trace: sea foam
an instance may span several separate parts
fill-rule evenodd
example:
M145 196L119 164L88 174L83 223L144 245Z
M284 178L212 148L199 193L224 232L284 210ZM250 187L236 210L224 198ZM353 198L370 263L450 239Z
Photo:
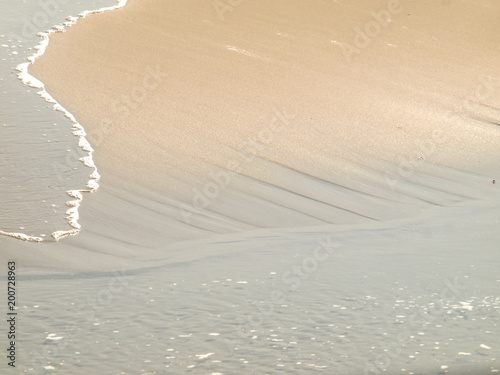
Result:
M49 42L51 33L60 32L64 32L81 19L91 14L103 12L120 8L126 5L127 0L119 0L116 5L95 10L84 11L77 16L70 16L66 18L66 22L53 26L51 30L37 34L41 39L40 43L34 47L36 53L29 57L27 62L18 65L16 68L19 72L18 76L24 84L33 88L42 89L37 93L46 101L53 104L53 109L63 112L66 117L73 123L73 130L72 134L79 138L78 145L88 155L79 159L86 166L94 170L89 176L89 180L86 185L86 189L70 190L66 192L71 199L65 203L69 208L66 212L66 218L69 224L74 229L54 231L51 235L56 241L69 235L74 236L80 232L81 226L78 222L79 216L78 210L83 199L82 192L95 192L99 187L98 183L100 178L97 168L93 160L93 149L87 140L85 131L72 114L61 105L46 91L43 83L39 80L28 73L28 67L39 57L44 54ZM12 233L0 231L0 235L4 235L16 238L24 241L37 242L47 241L44 237L44 235L34 236L22 233Z

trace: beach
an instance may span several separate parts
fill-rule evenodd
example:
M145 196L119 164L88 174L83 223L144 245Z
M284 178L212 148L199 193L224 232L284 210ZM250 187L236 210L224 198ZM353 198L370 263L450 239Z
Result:
M496 50L487 50L479 58L488 62L479 66L467 63L477 55L465 39L461 45L442 45L402 24L403 3L391 14L383 2L372 10L327 8L332 13L343 11L349 16L349 25L341 16L335 29L328 18L320 15L321 5L311 6L310 15L298 4L289 7L276 23L256 22L246 14L258 14L262 18L280 4L247 4L227 22L215 19L211 6L132 3L115 11L87 16L71 28L71 32L51 35L51 46L28 71L44 82L46 90L85 126L88 140L97 150L93 159L106 176L100 183L107 193L128 202L144 198L151 207L153 220L139 220L146 225L136 230L151 239L160 232L159 246L169 240L188 239L261 227L284 227L333 223L337 224L393 218L418 212L421 207L461 200L454 190L466 178L472 182L471 198L493 187L487 181L494 178L490 173L496 161L498 137L494 108L498 108L498 79L494 74ZM352 31L371 23L370 11L392 16L385 28L400 24L401 32L383 33L370 45L346 58L345 50L335 45L335 38L348 41ZM412 17L416 30L440 26L427 20L430 4L415 9L408 3L405 18ZM312 34L301 39L297 33L298 21ZM440 66L440 56L454 55L453 64ZM467 19L471 8L464 7L456 13ZM124 38L132 22L138 25L129 38ZM425 63L432 54L435 65ZM192 48L186 48L187 39L191 38ZM92 54L87 39L94 41ZM450 173L444 182L438 178ZM127 235L121 230L114 237ZM103 32L104 27L117 32Z
M100 367L100 374L171 374L308 373L371 374L381 373L484 374L499 371L499 336L498 257L500 106L499 6L495 1L474 2L420 1L261 1L215 2L133 0L57 6L44 30L59 23L50 34L43 34L39 50L27 50L40 41L35 34L4 46L14 62L14 43L31 61L3 67L10 109L2 120L3 163L0 253L3 264L13 260L20 266L25 328L34 340L22 342L34 360L18 359L24 373L87 373ZM23 36L25 29L6 26ZM30 12L49 12L33 5ZM126 334L123 321L133 327Z

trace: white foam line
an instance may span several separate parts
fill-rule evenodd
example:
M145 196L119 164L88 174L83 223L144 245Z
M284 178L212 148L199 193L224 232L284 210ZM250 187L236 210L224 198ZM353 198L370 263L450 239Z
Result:
M43 241L43 238L41 237L30 236L22 233L16 233L0 231L0 235L3 235L15 238L26 241L35 242L39 242Z
M127 0L119 0L117 5L108 7L101 8L97 10L85 11L81 13L76 17L71 16L66 18L67 21L60 25L53 26L52 29L38 34L41 39L40 43L34 47L36 53L28 58L28 62L20 64L15 68L20 72L18 76L25 85L35 88L43 89L37 93L46 101L54 104L53 109L63 112L73 123L73 135L79 137L78 146L88 153L88 155L80 159L85 165L93 169L86 186L88 189L72 190L66 192L72 199L65 204L70 207L66 212L66 218L73 229L69 230L62 230L53 232L52 236L56 241L69 235L73 236L79 234L81 226L78 222L79 216L78 209L83 199L82 192L95 192L99 187L98 182L100 178L92 157L93 153L93 149L85 137L86 135L84 128L79 124L73 115L62 106L46 91L43 83L28 73L28 66L34 62L37 58L44 54L49 42L50 33L63 32L69 27L76 23L79 19L84 18L90 14L99 13L120 8L126 5ZM32 236L22 233L11 233L0 231L0 235L4 235L31 242L39 242L46 241L42 237Z

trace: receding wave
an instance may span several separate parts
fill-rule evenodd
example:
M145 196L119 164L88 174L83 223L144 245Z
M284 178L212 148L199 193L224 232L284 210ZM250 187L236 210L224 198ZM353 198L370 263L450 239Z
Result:
M19 71L18 77L26 86L42 90L37 93L46 101L53 104L53 110L61 111L73 124L73 130L72 134L78 138L78 146L88 155L79 159L82 163L93 170L90 175L85 189L78 189L70 190L66 192L71 199L65 203L69 208L66 212L66 218L72 229L55 231L51 233L52 238L57 241L63 237L76 235L80 232L81 226L78 221L79 217L78 210L83 199L82 193L89 192L95 192L99 187L99 181L100 177L93 159L93 149L87 140L85 130L72 114L56 101L45 89L44 83L28 73L28 67L39 57L44 54L49 42L51 33L63 32L74 24L80 19L84 18L90 14L103 12L116 9L125 6L128 0L119 0L117 5L98 9L85 11L76 16L70 16L66 18L67 22L52 27L52 29L38 34L41 39L40 43L33 48L37 51L27 59L30 61L18 65L16 69ZM22 233L8 232L0 230L0 235L8 236L25 241L36 242L48 241L42 236L38 236Z

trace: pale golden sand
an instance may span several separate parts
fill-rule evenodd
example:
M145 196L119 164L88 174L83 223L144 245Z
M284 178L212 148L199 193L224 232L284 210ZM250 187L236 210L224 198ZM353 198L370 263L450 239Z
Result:
M0 259L17 261L20 313L18 371L103 375L149 373L173 374L320 373L350 374L373 373L490 373L500 368L497 356L500 332L494 323L498 313L498 225L500 198L497 181L500 104L497 42L499 5L491 1L475 5L465 1L408 2L352 1L321 2L277 1L243 2L219 19L210 2L134 1L121 10L87 17L64 34L54 34L46 54L31 69L54 97L77 117L87 131L102 178L99 192L85 193L80 212L81 234L55 242L27 243L0 236ZM377 27L370 12L387 10L394 3L393 19L347 60L342 50L354 37L356 28ZM161 81L153 79L158 65Z
M80 209L82 232L76 236L33 244L0 235L0 262L16 261L18 318L16 372L84 375L147 374L313 374L412 374L485 374L499 371L498 283L500 195L498 180L499 103L498 46L500 5L492 1L382 1L241 1L220 20L211 1L133 1L121 10L87 17L64 34L53 35L48 51L30 70L47 85L47 90L82 122L93 146L101 179L98 193L86 193ZM49 137L58 152L38 153L41 168L29 163L16 170L20 181L37 178L42 191L50 182L50 160L63 160L72 141L60 142L59 131L71 137L71 122L62 122ZM354 42L355 29L367 27L379 32L347 62L342 49ZM41 219L59 226L36 205L35 195L24 227L27 233ZM47 140L35 134L25 138L13 129L6 139L27 144ZM392 9L393 22L378 26L370 12ZM79 180L62 172L58 176L73 189L84 188L88 176ZM6 179L13 187L2 192L0 202L8 204L18 187L17 179ZM147 66L165 73L157 83ZM68 164L66 169L89 171L82 165ZM63 219L65 206L52 206ZM122 97L134 97L128 108ZM31 150L15 161L36 154ZM59 189L47 186L55 196Z
M493 120L495 112L489 109L498 107L500 81L496 69L500 60L495 30L500 31L495 16L498 6L462 4L446 7L429 1L425 3L402 2L388 26L380 26L381 31L348 62L339 43L354 45L354 30L374 22L370 13L386 10L388 2L358 2L357 6L341 4L328 5L319 1L304 5L297 1L290 4L277 1L244 3L226 16L226 22L218 20L211 3L202 5L197 2L132 1L126 8L90 16L71 28L67 33L54 35L47 51L30 70L45 83L47 89L84 124L98 151L96 159L102 168L110 168L121 176L144 174L145 167L155 175L140 182L165 188L161 174L185 178L188 171L198 176L207 170L202 163L224 166L232 159L238 160L242 142L256 136L261 129L268 128L276 110L296 115L290 125L277 134L259 153L259 157L308 173L328 178L342 170L334 165L357 161L353 153L394 161L396 154L414 156L412 152L418 153L418 142L433 142L432 131L443 132L438 140L445 140L427 160L474 171L483 170L476 160L486 161L495 154L498 138L497 127L476 120ZM263 178L257 161L244 173ZM102 124L107 120L112 122L108 131ZM159 72L157 79L151 77L150 70ZM466 106L465 100L472 98L475 103ZM122 95L132 98L127 106Z
M220 18L211 2L132 1L123 8L86 17L63 33L53 34L46 52L28 71L45 83L46 90L76 117L86 129L102 179L101 190L81 207L83 229L89 232L84 246L113 254L115 250L97 244L104 238L121 239L133 258L133 246L155 248L169 242L263 227L291 227L332 223L339 224L391 219L415 214L425 208L488 196L498 159L500 90L498 37L500 5L494 1L453 3L396 1L346 2L261 1L243 2ZM360 40L356 30L365 30L372 35Z

